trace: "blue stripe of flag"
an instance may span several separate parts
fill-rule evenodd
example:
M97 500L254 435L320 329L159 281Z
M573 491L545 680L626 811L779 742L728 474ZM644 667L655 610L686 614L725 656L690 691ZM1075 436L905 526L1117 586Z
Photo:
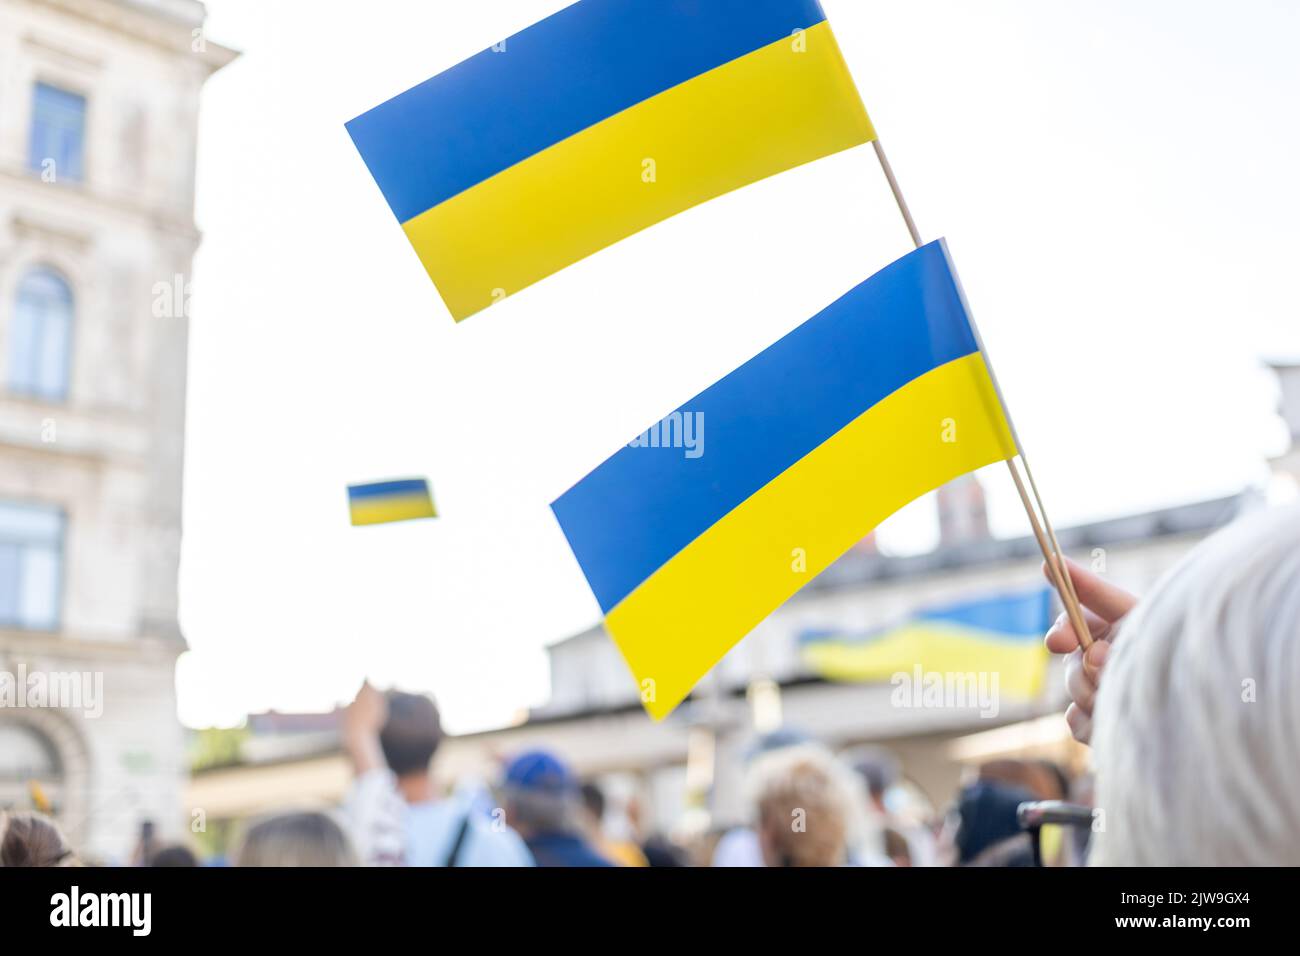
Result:
M1044 587L1028 593L996 596L977 600L959 602L926 610L917 615L916 620L947 623L1012 636L1036 639L1041 638L1050 624L1051 592Z
M428 496L429 492L427 480L423 479L406 479L371 483L348 486L349 500L360 500L373 498L392 497L411 495L423 495Z
M359 152L399 221L406 221L527 158L639 102L825 19L818 0L583 0L507 39L501 52L486 50L355 118L346 125Z

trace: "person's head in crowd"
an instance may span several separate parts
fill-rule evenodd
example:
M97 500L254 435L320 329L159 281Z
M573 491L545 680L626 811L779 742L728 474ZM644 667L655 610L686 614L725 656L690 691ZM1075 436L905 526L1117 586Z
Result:
M848 863L856 805L861 799L861 790L853 776L822 747L804 744L777 749L755 759L750 779L751 794L756 813L758 837L764 865L771 867L841 866Z
M199 862L195 854L187 847L181 844L172 844L163 846L154 852L148 863L149 867L199 867Z
M552 752L538 749L519 754L506 764L501 790L504 801L506 822L522 836L538 866L609 866L609 862L595 850L581 832L581 790L577 779L566 763Z
M844 755L849 764L863 779L873 806L879 812L886 813L885 797L888 791L897 784L901 776L901 770L898 758L888 750L873 746L858 747Z
M581 784L580 789L580 798L588 827L594 832L599 832L605 815L606 799L604 794L599 785L593 781L588 781Z
M1092 740L1096 774L1096 805L1105 809L1105 827L1094 834L1089 863L1109 865L1217 866L1300 865L1300 709L1294 689L1300 686L1300 504L1251 515L1205 540L1158 583L1124 620L1105 663L1093 712Z
M502 786L507 822L526 839L538 833L575 832L579 826L580 789L576 778L564 761L550 752L538 749L519 754L506 764Z
M755 826L735 826L725 830L717 836L710 858L710 865L716 867L758 867L764 865L758 832ZM752 780L756 768L767 756L788 748L817 745L814 739L798 727L782 726L758 735L741 751L748 791L753 791Z
M387 716L379 735L379 740L385 761L398 779L399 786L412 802L429 798L431 794L423 792L430 788L429 776L431 763L443 737L440 716L432 697L398 691L390 691L385 695L387 706Z
M1031 866L1033 849L1030 837L1020 826L1016 811L1021 803L1035 801L1036 795L1028 789L1000 781L980 779L961 790L957 806L957 826L954 837L955 863L960 866Z
M307 811L278 814L256 823L247 832L236 857L236 867L348 867L358 865L357 857L345 832L331 816L322 812Z
M1045 760L1003 759L989 760L978 767L978 779L1004 784L1026 790L1033 794L1033 800L1065 800L1069 798L1070 788L1068 779L1057 765Z
M78 862L58 827L52 820L38 813L20 812L0 816L0 867L42 867L77 866Z
M584 829L594 847L607 859L620 866L648 866L649 862L642 848L634 841L610 830L634 830L635 801L629 801L630 811L627 815L626 827L607 827L605 820L607 802L605 794L601 787L594 780L581 783L580 792Z

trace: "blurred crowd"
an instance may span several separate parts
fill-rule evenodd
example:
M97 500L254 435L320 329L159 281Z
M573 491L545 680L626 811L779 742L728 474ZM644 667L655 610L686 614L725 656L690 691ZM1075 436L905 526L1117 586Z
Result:
M1049 761L1004 759L973 767L948 806L937 811L915 797L891 751L874 746L837 753L791 728L763 736L745 754L748 822L722 832L645 833L635 801L612 813L597 782L580 780L561 754L538 748L503 759L496 781L447 790L434 783L442 725L432 698L363 686L344 716L343 741L354 772L349 792L339 810L282 812L250 824L229 862L237 866L747 866L1068 866L1099 862L1124 865L1247 865L1300 863L1300 804L1294 797L1300 763L1300 653L1300 506L1254 514L1205 541L1140 601L1076 565L1069 569L1087 615L1092 644L1084 648L1063 617L1045 636L1050 650L1067 656L1067 685L1073 701L1065 717L1076 739L1092 745L1092 773L1076 777ZM13 813L0 820L0 866L76 866L78 857L51 820L36 813ZM158 844L146 833L133 861L144 866L194 866L202 863L187 846Z
M726 829L668 834L642 831L638 803L629 800L613 814L598 783L580 780L559 754L536 748L504 760L498 781L491 787L460 786L449 793L435 785L436 754L442 733L435 703L428 696L378 691L366 684L345 715L345 743L356 774L343 805L335 811L305 810L277 813L249 824L231 860L202 860L186 845L158 843L148 832L135 853L135 865L162 867L228 863L238 866L516 866L565 867L1033 865L1031 838L1017 820L1017 807L1026 802L1068 799L1077 792L1064 770L1047 761L998 760L981 766L959 793L949 813L935 816L901 777L899 761L885 748L865 747L838 754L789 728L758 738L745 757L749 824ZM77 857L51 820L35 812L9 815L0 842L0 866L78 865ZM1077 861L1076 841L1055 839L1048 860L1060 864Z

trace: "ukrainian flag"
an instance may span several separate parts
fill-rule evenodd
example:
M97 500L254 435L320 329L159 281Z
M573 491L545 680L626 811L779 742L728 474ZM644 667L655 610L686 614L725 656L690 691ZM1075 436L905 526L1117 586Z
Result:
M862 635L812 630L800 635L801 655L806 665L815 673L830 680L857 682L888 680L900 673L912 674L916 667L927 673L998 673L1000 691L1020 698L1033 698L1040 691L1048 657L1042 638L1051 623L1051 592L1043 587L1024 592L986 596L923 610L902 625Z
M347 486L352 526L376 524L436 517L436 513L427 480L421 478L389 481Z
M944 242L939 239L893 263L677 410L680 420L694 414L703 426L702 455L671 447L623 447L551 505L605 616L605 624L641 686L647 709L657 720L672 710L726 651L782 603L900 507L957 476L1017 454L1016 445L972 326Z
M456 321L630 235L719 195L785 170L874 139L875 133L817 0L583 0L349 121L347 131Z

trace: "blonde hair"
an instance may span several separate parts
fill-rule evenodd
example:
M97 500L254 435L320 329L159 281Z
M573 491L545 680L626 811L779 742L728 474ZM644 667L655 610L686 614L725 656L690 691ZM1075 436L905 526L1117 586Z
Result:
M865 807L865 791L859 780L822 747L814 745L798 745L775 750L756 759L750 771L749 790L757 812L759 833L771 865L808 866L837 866L847 863L849 850L863 833L862 817Z
M1300 698L1294 691L1300 684L1300 505L1253 514L1207 539L1162 579L1123 624L1103 673L1095 708L1093 741L1097 775L1097 805L1104 813L1089 862L1098 865L1294 865L1300 863Z
M282 813L260 821L248 830L236 858L236 867L347 867L359 865L357 856L346 834L329 814L314 811Z

